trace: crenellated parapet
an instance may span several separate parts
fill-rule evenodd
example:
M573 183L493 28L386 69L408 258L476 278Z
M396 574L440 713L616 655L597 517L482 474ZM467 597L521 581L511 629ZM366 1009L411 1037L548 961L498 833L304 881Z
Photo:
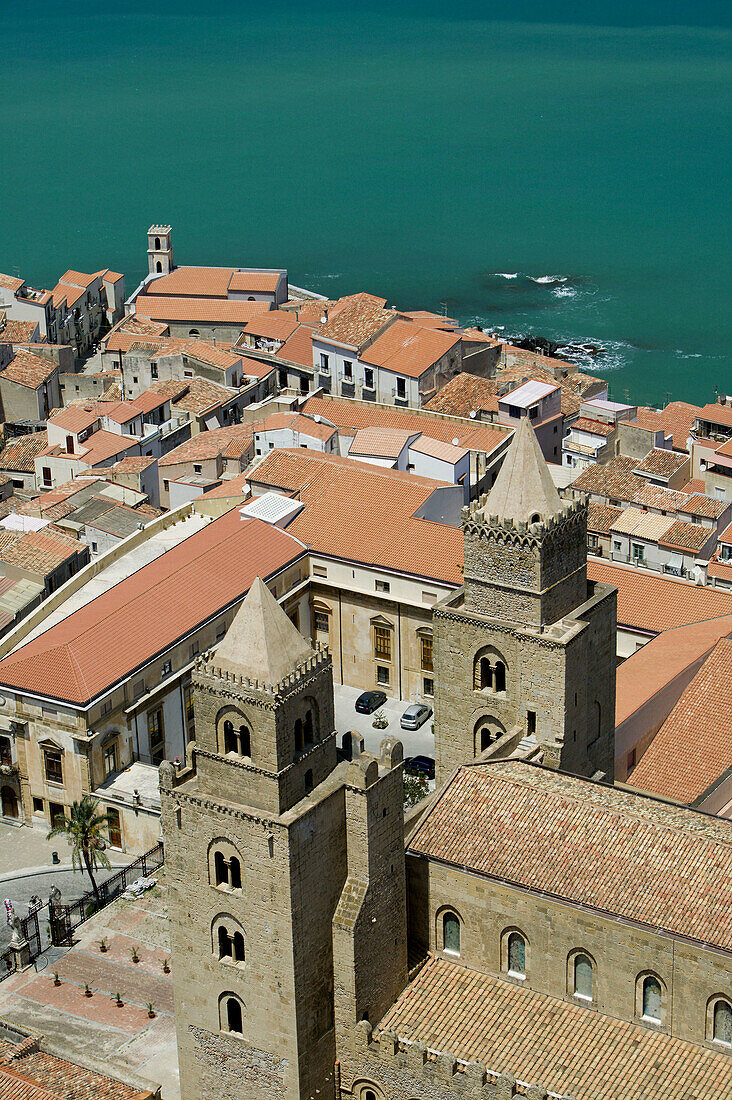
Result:
M463 508L461 518L464 535L492 541L508 547L523 546L539 547L554 538L561 531L586 521L587 509L586 498L578 495L562 502L561 512L545 516L538 513L535 522L516 521L508 516L504 517L487 512L488 495L484 494L477 500Z
M428 1100L464 1097L473 1100L512 1100L516 1097L524 1097L528 1100L574 1100L570 1094L551 1092L539 1083L530 1083L518 1080L512 1074L492 1069L479 1062L460 1059L450 1052L438 1051L420 1043L399 1038L394 1032L382 1031L375 1035L369 1021L360 1021L355 1029L355 1046L356 1072L361 1076L373 1076L375 1083L394 1084L404 1079L409 1081L408 1093Z
M196 682L201 688L214 691L218 694L226 694L227 690L238 698L262 706L274 707L286 698L305 690L322 671L332 665L332 660L328 647L318 643L318 647L311 657L305 659L277 683L270 683L233 672L216 664L216 650L207 651L196 658L193 675Z

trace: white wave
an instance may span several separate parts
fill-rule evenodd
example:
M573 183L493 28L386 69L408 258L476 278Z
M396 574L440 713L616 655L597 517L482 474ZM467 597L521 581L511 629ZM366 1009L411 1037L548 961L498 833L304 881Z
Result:
M556 275L542 275L544 276L537 277L527 276L530 280L538 284L566 283L569 277L565 277Z
M675 349L675 355L681 358L688 359L701 358L703 353L690 353L686 352L681 349Z
M576 288L561 286L553 290L553 295L558 298L571 298L577 296L578 292Z
M510 280L516 279L519 273L517 272L515 273L493 273L493 277L498 277Z

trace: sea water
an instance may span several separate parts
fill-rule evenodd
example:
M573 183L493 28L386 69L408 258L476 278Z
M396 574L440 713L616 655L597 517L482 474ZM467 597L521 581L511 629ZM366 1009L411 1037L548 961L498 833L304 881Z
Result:
M729 0L506 0L462 2L368 0L349 6L325 0L267 5L235 0L120 0L119 4L0 0L0 103L2 107L0 271L22 274L32 285L52 286L66 268L122 270L130 290L146 271L146 230L151 221L172 223L176 263L287 266L291 281L333 297L365 288L404 309L429 308L509 336L534 333L565 343L587 342L605 349L592 363L608 378L615 399L660 403L669 398L713 401L715 387L732 391L729 246L731 18Z

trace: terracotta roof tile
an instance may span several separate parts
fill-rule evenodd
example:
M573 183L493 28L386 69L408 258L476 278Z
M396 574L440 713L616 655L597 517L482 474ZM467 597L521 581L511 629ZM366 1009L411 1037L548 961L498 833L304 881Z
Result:
M433 439L448 443L457 438L457 446L487 454L506 444L512 433L503 427L472 421L424 415L420 412L369 403L361 403L339 398L323 397L311 397L302 405L302 411L312 415L319 414L336 425L343 434L355 434L359 429L375 427L401 429L420 433Z
M38 328L38 321L9 319L4 311L0 309L0 343L23 344L31 341Z
M221 456L228 458L243 457L252 446L253 433L252 424L238 424L214 429L210 431L200 432L159 459L159 467L162 468L184 462L189 462Z
M312 342L313 328L306 324L301 324L277 351L277 357L312 369L313 365L313 357Z
M667 478L673 476L688 460L688 456L672 451L657 448L651 450L639 464L636 468L636 474L647 474L653 477Z
M511 1073L518 1081L540 1083L554 1095L569 1095L588 1100L689 1100L691 1081L695 1100L717 1100L732 1090L732 1061L726 1053L708 1049L632 1023L628 1023L441 959L430 959L380 1022L376 1032L394 1032L402 1042L417 1042L468 1062L476 1060L488 1068L488 1085L495 1084L498 1073ZM524 1085L516 1093L527 1094Z
M13 471L35 473L34 459L48 447L47 431L44 431L11 438L0 453L0 468Z
M725 427L732 427L732 405L717 403L712 403L706 405L698 410L697 417L700 421L721 425Z
M199 415L208 410L212 410L221 406L232 400L236 395L236 391L209 380L197 377L178 381L162 381L154 383L151 390L160 394L170 400L174 408L190 412Z
M615 425L606 422L594 420L584 417L579 417L572 425L572 430L583 431L592 434L605 437L611 434L615 429Z
M325 341L331 341L357 349L369 340L373 339L392 321L398 316L395 310L384 310L383 301L363 292L350 297L335 315L330 310L327 322L315 329L314 336Z
M678 401L669 403L663 410L659 410L643 407L638 407L637 420L638 426L654 430L662 429L667 435L671 435L673 448L680 451L688 451L688 439L695 420L701 411L700 407L684 402Z
M58 366L53 360L19 348L10 362L0 373L0 380L4 379L29 388L36 389L48 381L54 373L58 371ZM4 336L0 332L0 342Z
M229 290L241 293L274 293L279 281L279 272L257 271L227 267L207 267L186 266L176 267L173 271L154 280L146 287L146 294L173 297L226 298Z
M445 333L398 319L385 330L360 356L362 361L407 377L418 379L438 361L460 342L459 335Z
M732 595L719 588L705 587L628 567L606 563L594 558L588 558L587 574L591 580L618 587L618 625L650 633L657 633L675 627L732 614Z
M287 340L300 325L296 317L291 311L272 310L248 322L244 330L244 335L251 335L271 340ZM241 351L246 352L247 345L240 336L237 346Z
M0 1054L3 1078L0 1093L4 1100L45 1100L50 1097L54 1100L140 1100L149 1094L112 1078L37 1049L26 1051L6 1040L0 1040ZM21 1084L25 1080L30 1091L8 1091L11 1080Z
M708 518L717 519L730 507L730 501L717 500L701 492L690 494L679 511L686 514Z
M215 298L188 298L164 297L156 295L139 296L135 304L137 314L155 320L172 322L213 323L245 324L255 316L268 310L270 306L266 302L230 300Z
M276 271L256 271L238 270L233 273L227 289L236 293L275 293L280 281L280 273Z
M443 483L393 470L376 467L337 456L318 454L312 451L283 449L271 452L251 475L251 481L298 495L306 506L288 526L288 531L319 553L431 578L455 585L462 584L463 542L461 529L413 517L415 513L436 488L444 487Z
M36 531L29 531L0 551L0 559L7 565L28 570L40 576L47 576L66 561L75 557L85 551L85 545L74 539L47 528L42 528Z
M83 404L71 404L65 408L54 412L49 418L49 422L72 433L77 433L91 427L99 420L101 413L98 405L93 402L87 402Z
M663 536L658 539L659 545L682 549L686 549L698 552L713 538L713 531L709 528L694 524L677 520L668 529Z
M15 277L0 273L0 287L16 292L25 285L25 280Z
M361 428L354 437L349 452L349 456L354 457L359 455L380 457L397 459L409 442L415 438L416 433L407 429L377 427Z
M449 781L410 839L408 850L594 910L732 951L732 822L665 805L615 788L518 761L462 766ZM525 837L531 836L531 860L526 859ZM555 858L560 849L565 858Z
M627 781L634 787L688 804L697 798L732 765L732 635L718 642L678 701Z
M0 682L15 690L27 690L82 705L171 646L174 642L245 594L256 576L269 577L304 551L290 534L259 520L243 520L234 510L207 526L0 661Z
M609 534L612 526L618 520L622 513L620 508L590 502L588 508L588 514L587 525L588 531L598 534Z
M324 441L329 440L337 432L336 428L328 424L303 414L278 412L271 414L261 421L257 421L252 424L255 434L279 430L286 428L304 435Z

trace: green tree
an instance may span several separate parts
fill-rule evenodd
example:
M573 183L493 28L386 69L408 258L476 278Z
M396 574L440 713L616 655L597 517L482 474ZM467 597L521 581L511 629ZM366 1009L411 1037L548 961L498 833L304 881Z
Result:
M86 794L81 800L73 802L69 816L58 815L52 823L52 827L47 835L47 839L62 835L66 836L72 850L72 865L75 870L82 863L88 874L97 905L101 902L94 874L98 867L110 869L111 865L105 850L106 841L102 831L108 826L110 819L108 813L97 813L98 801Z
M420 802L429 792L428 781L424 775L414 775L404 771L403 776L404 800L404 811L405 813Z

